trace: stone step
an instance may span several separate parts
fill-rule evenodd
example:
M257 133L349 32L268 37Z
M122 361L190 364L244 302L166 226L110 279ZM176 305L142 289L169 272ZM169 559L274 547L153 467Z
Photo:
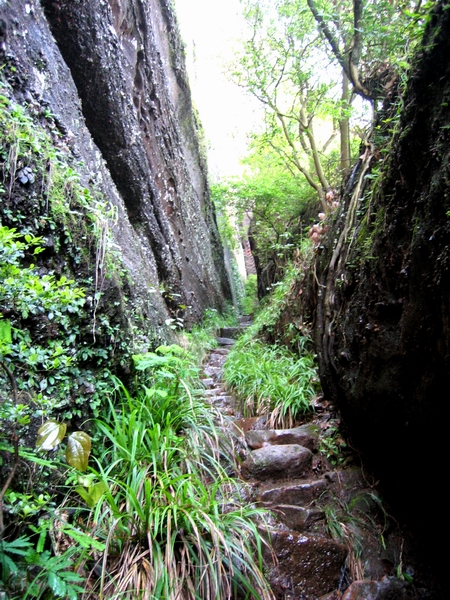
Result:
M216 386L216 381L212 378L203 378L202 380L202 384L206 387L204 388L211 388Z
M204 374L208 376L210 378L215 378L216 380L220 379L222 374L223 368L222 366L210 366L204 368Z
M290 505L307 506L320 497L327 489L329 484L325 479L298 479L280 483L275 483L271 482L260 487L257 494L257 500L263 503Z
M228 347L218 347L211 351L211 359L214 364L217 364L217 361L224 361L230 350Z
M275 430L271 429L263 430L257 430L253 429L246 431L245 435L246 441L250 449L257 449L267 445L280 445L297 444L307 448L312 451L316 448L319 431L318 426L311 424L307 424L291 429L281 429Z
M312 452L308 449L297 444L290 444L281 446L277 445L273 446L269 445L252 451L249 455L243 462L241 468L243 477L249 479L256 479L259 481L264 481L270 479L280 480L290 477L298 477L302 475L310 468L312 461Z
M418 596L413 595L412 586L407 582L394 577L389 577L385 576L381 581L365 580L356 581L352 583L342 596L340 600L385 600L389 599L402 600L412 600Z
M239 323L243 326L247 327L252 323L252 319L253 320L251 315L243 315L239 317Z
M304 531L310 528L319 521L324 520L325 516L323 511L317 508L309 508L293 505L265 503L261 505L265 508L271 509L277 518L288 527L296 531Z
M231 338L221 337L216 337L216 341L217 341L219 345L224 346L231 346L235 344L236 340Z
M263 427L267 420L266 414L261 416L251 417L236 419L234 422L234 427L238 433L244 435L247 431L257 429L263 428Z
M268 567L268 577L276 598L291 598L296 600L304 598L315 599L333 590L338 588L342 568L347 555L347 549L344 545L325 537L306 534L290 530L285 531L276 530L268 532L274 554L279 558L277 564L271 564L271 551L265 548L265 560Z
M245 329L246 329L247 325L241 325L243 326L233 327L225 327L220 329L219 331L219 335L220 337L236 339L240 336Z

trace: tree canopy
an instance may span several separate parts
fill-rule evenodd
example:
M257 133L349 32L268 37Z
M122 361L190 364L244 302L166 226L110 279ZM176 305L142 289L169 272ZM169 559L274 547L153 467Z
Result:
M373 129L380 109L388 98L391 105L397 102L405 84L411 57L422 35L431 2L393 0L241 0L248 29L229 71L230 78L261 102L264 109L264 130L254 138L246 176L240 181L236 180L215 191L216 199L221 192L224 200L234 205L251 204L254 218L253 231L260 260L263 264L283 240L286 245L294 241L296 228L306 207L314 198L321 203L322 211L328 213L336 204L342 179L361 152L361 146L372 141Z

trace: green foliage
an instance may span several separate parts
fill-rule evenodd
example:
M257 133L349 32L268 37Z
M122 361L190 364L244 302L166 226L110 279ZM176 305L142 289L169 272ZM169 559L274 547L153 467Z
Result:
M74 557L78 551L70 549L57 556L52 556L48 550L37 550L28 536L23 536L10 541L0 539L0 556L1 578L4 588L9 592L11 600L42 599L51 599L61 598L69 600L76 600L83 591L81 584L84 580L80 575L73 571Z
M333 466L341 464L345 461L346 455L345 451L347 446L336 427L329 427L320 438L319 450Z
M249 416L265 414L269 415L273 426L286 427L292 427L299 416L312 410L310 401L317 391L318 382L314 362L314 356L306 354L300 358L289 352L286 348L279 346L268 346L256 341L242 343L238 343L233 349L227 358L224 369L224 379L233 391L239 394L242 404L242 409L245 416Z
M251 217L251 234L255 252L262 269L272 261L279 273L301 242L304 230L309 225L304 216L316 200L315 195L301 177L292 173L274 151L266 147L264 136L254 138L251 152L244 162L247 167L245 174L239 179L231 179L212 186L213 198L216 206L222 214L229 214L231 223L242 224L244 215ZM235 225L234 238L240 242Z
M363 5L362 19L359 25L363 41L359 58L360 66L360 79L372 90L383 96L386 91L382 87L389 82L387 69L399 76L409 68L410 59L422 37L424 28L429 18L428 13L434 2L410 2L403 0L394 3L387 0L382 0L375 3L366 1ZM329 0L318 0L315 4L326 22L333 23L341 53L344 53L352 39L354 20L353 3L348 0L337 5ZM379 85L378 90L372 87Z
M90 469L92 478L75 488L93 510L88 527L95 538L107 544L103 559L103 572L97 587L100 594L107 598L119 594L130 598L147 593L153 597L173 599L185 593L199 599L208 597L233 598L237 592L248 598L269 598L270 594L262 575L261 554L261 540L257 525L263 514L260 510L240 505L238 487L226 473L219 435L213 420L214 411L196 394L200 384L192 357L180 346L162 346L155 352L134 357L137 370L141 375L133 395L117 381L117 396L104 419L96 419L96 425L104 440L103 449L99 449L96 469Z
M250 274L245 282L244 288L245 292L244 298L242 300L242 311L244 315L252 315L255 311L259 304L257 290L257 275Z
M75 160L69 148L71 138L60 133L51 113L34 105L19 105L11 99L12 92L8 84L0 82L0 164L2 174L0 221L0 315L4 316L2 328L10 327L10 338L0 349L16 381L20 400L14 407L7 397L8 382L0 394L1 418L21 424L20 434L26 435L27 426L35 419L49 419L57 414L65 420L87 413L87 406L95 412L99 406L107 386L108 371L119 355L126 363L132 350L129 336L138 323L138 316L126 308L126 297L107 307L102 305L102 291L106 279L124 280L125 274L121 266L121 258L111 245L111 228L116 219L116 211L93 186L84 187L80 174L83 165ZM114 321L115 306L122 304L127 313L129 329ZM0 383L7 382L4 371L0 369ZM75 285L72 278L75 273L81 284Z
M3 321L0 348L3 361L15 375L20 395L24 393L33 399L33 404L22 404L23 408L20 418L24 426L32 416L44 415L50 416L56 407L69 404L70 394L77 371L76 367L77 357L72 348L77 339L76 319L80 317L85 301L85 292L72 280L47 274L41 275L34 264L26 265L28 254L37 255L42 249L40 239L29 235L23 236L14 229L3 226L0 230L0 312L8 315L9 319ZM3 396L0 417L7 420L18 420L17 407L8 397ZM31 332L37 319L43 320L52 333L51 340L44 335L41 344Z
M290 298L291 290L304 275L305 268L310 264L313 256L313 250L309 240L305 240L299 249L300 261L288 263L285 268L283 277L280 281L272 285L269 295L265 298L255 316L252 323L241 338L243 344L260 335L265 332L272 332L275 326L285 310ZM299 340L299 351L302 352L304 348L304 340Z
M283 0L274 4L265 0L247 0L244 4L244 15L249 27L249 32L230 69L232 79L251 93L262 103L265 111L265 144L274 151L290 171L300 177L316 196L323 198L324 194L336 182L327 180L323 165L324 158L335 142L337 121L343 117L342 110L349 111L348 103L343 109L340 99L339 81L342 71L334 64L330 64L326 49L318 37L314 20L306 2L298 0Z

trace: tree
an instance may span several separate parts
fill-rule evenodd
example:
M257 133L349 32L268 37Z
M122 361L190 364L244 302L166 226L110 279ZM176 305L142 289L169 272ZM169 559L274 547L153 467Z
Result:
M322 35L329 45L332 54L342 68L345 76L353 86L353 92L368 100L374 101L384 98L395 83L401 72L409 67L409 59L421 37L421 27L425 22L431 2L423 3L419 0L415 3L403 0L343 0L307 0L308 5Z
M232 215L232 220L237 223L242 223L245 214L251 219L250 232L253 252L257 266L259 278L259 293L260 297L267 293L267 288L275 281L279 279L287 262L305 235L305 229L309 228L309 219L315 212L316 199L314 192L300 174L290 171L281 157L272 147L267 145L265 136L255 136L249 156L243 161L246 166L246 173L240 178L234 178L213 186L213 197L220 214ZM224 224L221 229L224 233Z
M278 153L291 173L301 174L308 184L317 194L325 211L327 207L325 196L336 182L335 173L330 180L324 165L324 160L337 135L338 121L346 118L337 85L340 75L340 69L336 62L330 62L320 38L313 18L304 0L281 0L275 4L264 0L248 0L245 4L245 17L249 26L249 34L235 63L232 76L234 80L257 98L265 106L265 141ZM344 107L348 114L348 100Z

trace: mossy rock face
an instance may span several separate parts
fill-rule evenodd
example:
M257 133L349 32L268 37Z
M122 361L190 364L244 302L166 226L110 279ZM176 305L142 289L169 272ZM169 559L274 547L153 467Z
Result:
M334 257L335 271L330 278L330 266L334 251L333 244L343 230L343 222L337 222L318 261L317 273L319 286L316 335L321 381L326 394L337 401L352 439L374 465L399 515L413 526L417 534L425 538L424 547L438 548L439 544L431 528L418 517L429 500L427 486L417 485L417 475L425 472L432 481L443 473L446 436L443 413L450 381L450 248L450 200L449 187L450 137L448 133L448 99L450 95L450 65L446 58L450 53L450 12L445 2L436 4L419 54L415 62L403 103L399 134L391 145L391 156L378 190L371 199L371 212L376 216L371 231L370 260L361 261L361 249L349 236L339 258ZM434 568L443 557L436 554Z
M193 112L180 39L172 8L164 2L144 3L140 14L123 5L45 2L30 9L23 0L13 0L2 8L2 77L16 103L29 112L32 119L46 130L55 145L55 152L62 152L69 168L90 197L113 209L114 215L108 224L116 256L108 262L109 276L105 298L115 298L108 306L108 314L115 312L120 325L134 335L136 326L144 326L144 336L156 343L171 340L172 330L165 325L169 318L180 318L187 325L198 320L208 306L223 307L229 288L207 183L205 162L201 152L197 119ZM13 196L8 196L6 225L34 228L34 233L45 236L48 269L71 269L76 280L94 278L96 244L87 239L83 226L93 216L74 205L68 212L67 191L68 179L62 177L58 202L55 169L41 152L17 165L17 171L29 168L34 181L16 182ZM41 197L51 173L54 194L51 200ZM50 210L57 225L51 232L45 224ZM133 307L133 316L119 315L126 304ZM25 36L15 35L18 30L27 31Z
M33 3L11 0L0 7L0 224L40 238L43 251L34 257L32 249L23 256L23 267L34 264L38 276L66 277L83 291L85 303L68 316L68 326L60 327L50 310L23 316L10 307L0 306L3 318L10 320L14 330L27 336L27 348L40 347L44 352L61 340L64 356L73 361L58 378L41 364L27 373L25 351L14 357L19 373L28 374L22 393L53 401L60 418L82 421L101 404L110 372L126 378L130 373L130 354L147 351L175 340L174 326L187 326L199 320L207 307L223 308L229 290L197 134L198 125L192 109L179 36L172 9L163 2L141 2L142 12L132 10L131 2L112 3L52 2Z

